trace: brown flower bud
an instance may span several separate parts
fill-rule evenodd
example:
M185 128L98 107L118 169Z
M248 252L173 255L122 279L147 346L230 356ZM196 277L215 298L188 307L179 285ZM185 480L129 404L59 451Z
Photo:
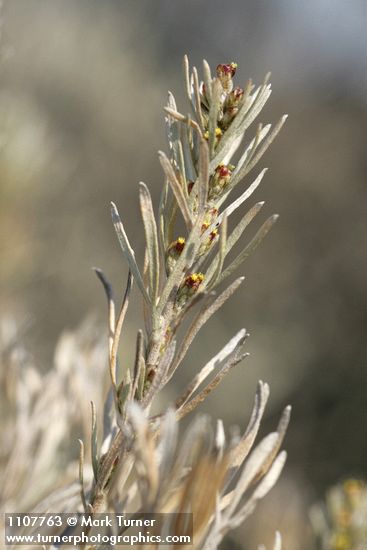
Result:
M214 200L220 196L225 188L227 187L231 177L234 166L221 164L217 166L213 175L210 179L209 186L209 194L208 196L209 200Z
M192 273L186 277L178 290L176 302L176 307L180 309L184 307L187 302L198 290L200 286L204 279L203 273Z
M184 282L184 286L196 292L204 279L204 275L201 273L193 273L186 277Z
M171 243L168 248L166 254L166 269L168 274L171 273L174 267L184 248L185 244L185 238L181 237Z
M224 91L228 93L231 91L233 86L232 79L236 72L237 67L236 63L233 62L228 64L219 64L217 67L217 75L222 85Z

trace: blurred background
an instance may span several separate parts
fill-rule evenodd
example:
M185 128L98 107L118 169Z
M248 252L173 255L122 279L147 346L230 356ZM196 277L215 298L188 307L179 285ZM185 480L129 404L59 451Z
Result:
M163 113L168 88L175 93L180 109L186 113L181 66L184 52L199 69L204 56L212 66L234 60L239 66L235 80L241 86L251 77L258 85L267 71L272 70L273 93L260 118L262 122L276 122L283 113L289 113L288 123L260 164L271 168L250 203L266 200L265 214L280 213L280 220L266 240L244 266L246 282L237 295L205 329L164 399L171 400L181 385L243 325L252 334L247 346L252 355L202 407L227 425L246 425L258 378L268 381L272 390L263 432L274 429L283 406L293 404L293 417L285 444L290 459L279 483L248 524L232 536L226 548L255 548L259 542L269 543L276 527L283 532L286 550L305 550L311 547L308 507L323 496L325 489L346 476L367 476L367 366L366 362L367 294L366 232L367 228L366 142L367 120L367 6L365 0L276 0L186 1L149 0L14 0L3 5L0 100L0 314L29 325L23 336L37 364L46 371L52 363L55 345L62 330L75 328L90 314L105 326L105 299L91 268L99 265L114 283L116 292L122 293L127 273L109 217L109 200L115 201L140 259L144 240L138 210L137 181L149 184L156 206L163 179L155 151L166 148ZM138 304L131 310L122 350L122 362L132 358L131 337L143 321Z

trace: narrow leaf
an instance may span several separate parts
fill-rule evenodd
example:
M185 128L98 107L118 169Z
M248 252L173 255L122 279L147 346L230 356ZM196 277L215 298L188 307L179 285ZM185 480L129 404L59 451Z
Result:
M240 277L230 285L217 297L209 307L204 307L194 319L185 336L178 352L177 357L172 367L172 373L176 370L181 363L185 356L195 337L203 326L212 316L217 311L218 311L237 289L244 280L244 277Z
M217 154L212 160L210 166L210 171L214 170L217 165L221 163L230 150L234 142L238 137L243 136L245 132L258 115L262 109L271 94L271 89L270 85L260 86L252 98L250 109L246 102L243 103L236 117L224 135L223 138L219 144Z
M227 255L239 239L249 224L255 217L259 212L263 206L265 202L259 202L252 207L245 215L235 228L227 239L226 254Z
M195 109L198 122L202 130L204 128L203 117L202 115L201 104L198 75L196 67L193 67L193 86L195 101Z
M271 125L269 124L262 129L260 125L255 137L249 144L241 158L237 164L236 168L233 173L231 180L231 186L234 187L241 181L250 170L249 165L254 157L257 148L262 141L267 135L271 129ZM252 168L253 166L256 164L252 164Z
M244 493L249 487L255 478L258 472L272 451L277 442L278 434L275 432L266 436L252 452L245 464L234 490L230 493L231 499L227 509L225 511L225 517L230 518L237 507Z
M98 459L97 436L97 424L95 404L91 400L92 423L91 436L91 453L92 465L94 476L95 481L97 482L98 474Z
M246 168L244 175L250 172L260 159L279 133L289 115L284 115L276 125L268 137L263 144L258 150Z
M183 62L184 79L185 83L185 88L188 99L191 105L192 98L191 97L191 90L190 75L190 71L188 57L187 55L184 55Z
M178 413L179 420L194 410L199 404L203 402L206 398L220 383L224 377L228 374L230 370L245 358L249 354L243 354L241 357L238 353L238 349L236 349L234 358L229 360L224 366L204 389L200 391L198 395L197 395L183 406Z
M209 178L209 150L206 142L203 138L200 141L199 166L199 183L198 194L199 200L198 213L199 215L203 214L206 206L208 196ZM194 194L195 190L192 191Z
M137 283L142 294L147 302L150 303L150 299L147 293L143 283L142 277L135 259L135 254L130 244L126 234L116 206L112 201L111 206L111 210L112 218L116 233L121 247L126 259L127 259L131 271Z
M269 395L269 386L261 381L259 381L256 393L251 417L246 431L242 438L232 451L231 454L230 464L233 469L232 475L241 465L247 456L254 442L259 429L261 420L263 416L265 408Z
M251 496L231 520L231 525L234 527L240 525L254 510L259 500L261 500L273 487L279 478L284 466L286 459L286 452L284 451L278 455L278 456L273 463L268 473L261 481Z
M209 270L208 269L207 278L208 282L205 286L210 289L213 288L220 278L224 262L226 256L227 246L227 215L225 212L220 226L219 251L217 256Z
M203 70L205 89L206 95L209 101L209 103L211 102L212 94L212 79L210 67L207 61L203 59Z
M198 217L186 243L184 249L176 263L165 284L158 303L155 316L159 317L166 305L173 288L181 283L185 272L192 264L200 245L200 237L202 220Z
M80 445L79 460L79 475L80 491L84 512L87 513L87 504L84 487L84 445L82 440L78 439L79 445Z
M209 149L210 157L213 157L216 141L216 137L215 133L218 123L218 119L220 111L220 104L221 96L223 89L219 79L214 79L212 86L212 95L209 113L209 125L208 123L209 131ZM211 173L216 166L210 171Z
M120 340L122 328L124 322L128 307L129 303L129 299L131 292L133 284L133 279L131 271L129 270L127 283L124 296L119 314L117 321L111 350L110 361L110 375L112 384L116 391L117 385L117 356Z
M110 357L112 347L114 334L115 330L115 305L113 297L113 291L112 286L107 279L100 268L92 268L101 282L105 291L107 299L108 307L109 329L109 355Z
M264 238L274 224L278 218L278 215L273 215L263 224L254 237L241 253L238 256L225 270L222 274L219 282L222 282L237 269L242 262L253 252Z
M140 202L143 221L145 232L148 260L149 278L150 294L152 303L156 303L159 290L159 271L160 261L158 243L158 236L157 229L150 192L144 183L140 182Z
M172 165L169 160L163 152L159 152L158 154L160 162L169 183L172 191L175 197L182 214L187 227L190 229L192 228L191 214L181 185L177 178Z
M135 399L135 395L139 387L139 383L141 379L142 371L145 373L144 345L144 338L143 333L140 329L137 334L136 349L134 367L134 371L133 384L132 395Z

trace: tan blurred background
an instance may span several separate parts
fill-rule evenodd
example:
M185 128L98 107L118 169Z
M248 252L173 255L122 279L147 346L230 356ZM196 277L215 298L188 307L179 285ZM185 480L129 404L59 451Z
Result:
M266 199L266 214L277 212L282 216L271 235L245 266L246 283L238 295L204 331L175 382L181 384L240 327L245 326L252 334L247 346L252 355L211 398L203 409L224 418L227 425L245 425L258 378L268 381L272 391L264 431L274 428L281 409L290 401L295 409L286 444L290 459L281 481L247 527L248 547L241 541L242 531L226 547L254 548L258 542L266 542L277 525L285 534L286 550L310 549L308 506L323 495L324 489L346 475L367 476L367 401L366 326L367 284L366 240L367 186L367 3L363 0L273 0L234 0L224 3L218 0L137 0L13 0L5 3L3 14L0 101L0 304L2 315L15 316L19 323L32 321L25 337L38 363L45 369L51 364L54 345L61 330L76 326L90 313L104 323L105 300L90 267L101 266L121 292L127 275L109 219L109 200L116 201L134 245L140 254L143 241L137 202L137 181L149 183L156 205L162 181L156 150L166 148L162 110L168 88L175 92L183 111L181 60L185 52L197 66L204 56L214 66L220 62L238 61L237 84L242 84L251 76L258 84L268 70L272 71L273 94L260 120L274 122L286 111L290 120L261 164L271 168L252 202ZM141 323L138 306L130 313L130 334ZM129 332L125 338L124 361L131 357Z

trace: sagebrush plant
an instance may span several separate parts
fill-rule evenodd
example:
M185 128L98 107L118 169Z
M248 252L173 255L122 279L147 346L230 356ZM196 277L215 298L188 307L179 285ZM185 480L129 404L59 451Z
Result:
M314 530L316 541L316 548L319 550L364 550L367 546L367 528L366 524L367 512L367 483L359 479L349 478L330 488L327 493L325 502L313 506L310 513L311 521Z
M275 484L285 463L286 453L280 450L290 417L290 406L285 408L275 432L268 435L253 449L269 393L268 384L259 381L249 423L243 435L226 438L222 421L218 419L214 427L207 416L197 415L183 434L179 429L179 421L197 408L231 370L247 356L243 349L247 334L243 328L196 374L171 407L153 416L150 412L153 402L159 403L159 394L182 364L187 352L201 328L225 303L241 285L243 276L227 284L227 280L264 238L276 220L276 215L270 216L234 259L228 262L227 257L265 203L259 202L252 206L230 232L230 217L252 194L261 182L266 170L262 170L250 185L230 203L230 196L247 174L254 168L285 122L286 115L274 126L259 124L253 136L247 141L247 130L257 117L271 94L269 74L258 88L249 81L244 88L234 87L233 82L237 67L236 63L218 64L214 78L207 62L203 61L203 83L195 67L191 70L186 56L184 62L185 86L191 112L181 115L171 92L165 109L169 154L158 152L164 175L164 183L156 215L150 193L145 183L140 183L139 197L146 242L144 264L140 268L116 206L112 202L112 219L123 254L129 266L128 281L120 308L116 307L110 283L100 269L95 270L107 294L109 318L109 370L111 387L104 405L102 443L98 444L97 432L99 417L92 403L92 434L89 444L94 478L89 483L85 444L81 441L79 468L81 504L85 511L94 514L106 511L122 513L167 512L191 512L194 519L194 548L215 549L228 531L237 527L251 514L257 503ZM138 287L143 300L145 327L137 332L135 360L131 368L120 369L118 361L119 343L134 281ZM50 497L37 506L44 511L55 507L55 498ZM281 549L281 538L277 533L273 549ZM189 328L183 330L183 321L187 319Z

